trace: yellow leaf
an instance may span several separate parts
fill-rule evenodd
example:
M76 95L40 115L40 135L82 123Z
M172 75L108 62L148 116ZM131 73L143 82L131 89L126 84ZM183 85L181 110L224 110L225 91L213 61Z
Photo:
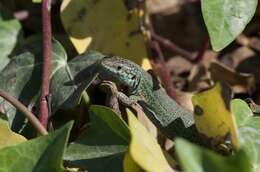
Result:
M140 65L146 70L151 68L148 58L146 43L146 36L139 31L140 21L144 14L138 10L134 10L130 13L129 13L122 0L100 0L96 1L90 0L63 0L61 7L61 17L63 25L78 53L82 53L87 49L91 49L99 51L103 53L121 56L129 59Z
M173 171L167 161L159 145L156 141L149 133L145 128L130 111L127 113L128 117L129 127L131 134L131 141L129 147L129 154L136 164L137 164L144 170L148 172L168 172Z
M20 143L26 141L26 140L27 139L22 136L11 131L9 127L8 122L0 118L0 148L2 148L6 146L10 146L11 145Z
M124 163L123 161L124 168L124 172L143 172L143 171L140 166L138 166L129 154L129 152L127 152L124 157Z
M215 143L219 144L223 143L227 141L231 141L233 148L237 150L239 149L239 143L237 127L235 121L234 117L231 112L230 107L230 103L232 96L232 92L230 88L225 84L217 83L214 87L206 91L197 94L193 96L192 100L194 107L194 113L195 123L197 128L199 132L205 136L211 139L211 143Z

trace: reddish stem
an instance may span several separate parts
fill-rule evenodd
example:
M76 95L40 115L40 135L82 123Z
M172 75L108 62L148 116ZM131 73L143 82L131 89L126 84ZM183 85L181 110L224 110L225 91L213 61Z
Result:
M42 15L43 35L43 64L42 79L41 92L40 103L40 107L39 118L42 125L46 128L47 128L48 122L49 111L47 99L47 96L49 96L49 86L50 80L51 60L51 50L52 46L51 41L51 14L50 16L51 8L51 0L42 0Z
M19 101L14 97L8 93L3 90L0 89L0 97L4 98L7 101L11 104L18 110L24 114L27 119L28 119L38 132L38 133L42 135L46 135L49 133L46 130L35 116L32 112L31 112Z
M153 50L152 52L153 62L159 75L163 85L165 89L169 96L177 102L178 102L178 97L177 97L175 88L173 84L172 85L172 81L169 69L167 67L164 59L163 54L159 45L158 42L154 41L151 41L150 44L151 49Z
M189 52L181 48L168 39L161 36L157 34L153 31L151 29L151 35L152 39L156 40L159 43L165 47L169 49L173 52L178 54L189 60L193 60L193 55Z
M152 39L154 38L152 36L149 42L151 50L151 55L152 61L155 65L157 73L158 73L164 87L168 95L177 102L179 102L178 99L174 85L173 85L171 77L170 72L166 65L163 54L159 45L157 41ZM152 23L152 18L150 18L150 25L149 30L151 34L151 35L156 33L155 32Z
M197 63L201 61L202 61L206 51L210 46L209 38L207 37L203 43L202 47L201 48L198 52L196 56L192 61L193 63Z

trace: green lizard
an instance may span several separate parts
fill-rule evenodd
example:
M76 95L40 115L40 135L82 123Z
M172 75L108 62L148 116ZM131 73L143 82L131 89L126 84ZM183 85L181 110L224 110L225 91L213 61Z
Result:
M163 87L161 86L156 77L145 71L141 67L134 63L126 59L121 58L117 57L108 57L101 60L98 66L98 71L99 75L102 79L107 80L114 82L117 86L127 88L127 92L126 95L121 92L118 95L119 100L126 104L130 106L131 104L136 103L141 106L143 110L148 117L161 131L165 135L170 138L174 138L176 136L180 136L188 139L195 142L198 138L198 133L194 124L193 113L183 108L179 105L173 100L169 97Z

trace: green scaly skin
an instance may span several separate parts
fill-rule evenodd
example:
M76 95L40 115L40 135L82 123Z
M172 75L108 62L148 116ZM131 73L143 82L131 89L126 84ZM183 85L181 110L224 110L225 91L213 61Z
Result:
M124 103L131 105L132 103L136 103L140 105L145 113L152 122L160 129L163 134L172 139L177 136L180 136L188 139L192 141L197 142L198 137L198 133L194 124L193 113L183 108L179 105L172 99L168 96L164 88L159 84L158 80L149 73L145 71L138 65L128 60L122 58L116 57L108 57L101 60L99 64L98 71L101 78L114 82L116 85L126 87L128 90L127 95L122 98Z

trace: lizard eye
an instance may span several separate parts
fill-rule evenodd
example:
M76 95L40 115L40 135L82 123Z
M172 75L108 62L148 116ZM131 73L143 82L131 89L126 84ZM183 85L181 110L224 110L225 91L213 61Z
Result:
M123 68L121 66L117 66L117 70L121 70Z
M130 78L133 80L135 80L136 76L134 75Z

